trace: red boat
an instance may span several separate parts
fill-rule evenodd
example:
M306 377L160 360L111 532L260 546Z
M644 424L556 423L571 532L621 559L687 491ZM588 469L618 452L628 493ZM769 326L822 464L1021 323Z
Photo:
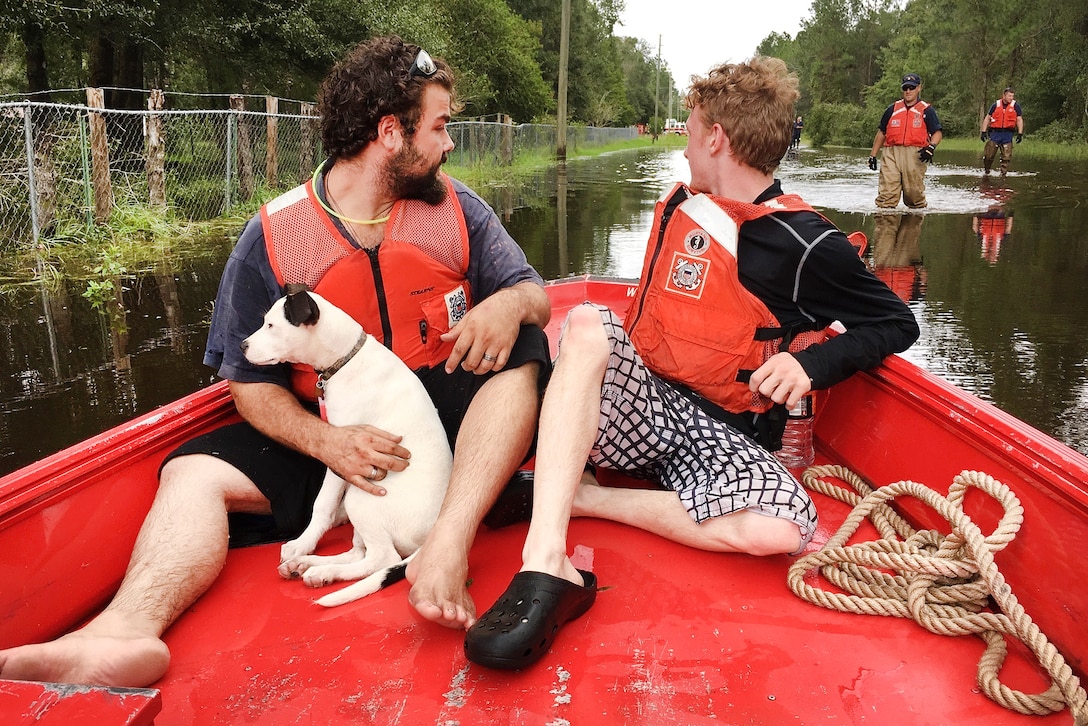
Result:
M837 465L818 479L840 487L852 471L875 489L899 482L889 503L910 528L963 535L970 556L962 559L951 536L926 557L866 519L845 547L825 548L855 507L826 494L814 493L822 528L803 556L761 558L700 552L612 522L573 520L569 541L576 563L597 573L601 591L591 612L566 626L543 661L520 673L471 666L462 652L463 634L422 621L408 605L404 583L331 611L312 604L319 593L277 575L278 544L232 550L218 582L164 635L173 657L167 675L148 690L0 681L0 722L7 724L341 724L1088 724L1085 696L1077 681L1088 670L1088 582L1080 576L1088 534L1088 458L895 356L874 372L856 375L821 398L816 415L817 465ZM225 385L219 383L0 479L0 549L3 553L0 648L52 638L79 625L107 601L122 577L134 539L155 492L158 463L177 443L237 417ZM493 531L482 527L471 555L471 593L482 610L500 594L518 568L526 524ZM549 284L554 311L550 338L570 307L588 298L625 311L634 289L631 282L581 277ZM977 674L986 643L970 628L1008 630L989 639L1009 645L1000 680ZM925 595L969 588L972 567L987 585L977 607L958 610ZM947 503L952 482L963 472L998 485L987 493L970 486L961 509ZM887 580L850 596L838 574L861 570ZM839 566L827 562L881 540L873 565ZM327 536L322 548L343 549L351 533L343 526ZM1051 715L1024 716L987 696L985 690L1026 710ZM907 594L904 606L890 592L897 582ZM903 561L918 566L922 574L903 574ZM973 536L992 535L980 552Z

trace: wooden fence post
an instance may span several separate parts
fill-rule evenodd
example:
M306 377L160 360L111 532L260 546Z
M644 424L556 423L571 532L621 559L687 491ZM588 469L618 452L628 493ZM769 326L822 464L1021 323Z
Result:
M237 112L238 140L238 147L237 151L238 161L239 190L241 199L248 200L252 197L255 190L250 125L245 113L245 100L242 95L234 94L230 97L231 109Z
M149 192L149 203L152 209L164 210L166 206L165 183L165 148L162 131L162 116L156 111L162 111L164 96L162 89L151 89L148 101L148 110L152 112L148 117L146 142L147 148L146 169Z
M90 144L92 160L92 180L94 192L95 221L102 222L108 220L113 204L112 188L110 182L108 137L103 113L90 109L104 109L103 91L99 88L87 88L88 119L90 134Z
M299 179L299 183L303 183L310 178L316 165L315 160L315 145L314 141L316 124L315 116L315 107L313 103L301 102L300 107L301 117L300 122Z
M269 189L276 189L278 180L278 97L265 96L266 106L266 184Z

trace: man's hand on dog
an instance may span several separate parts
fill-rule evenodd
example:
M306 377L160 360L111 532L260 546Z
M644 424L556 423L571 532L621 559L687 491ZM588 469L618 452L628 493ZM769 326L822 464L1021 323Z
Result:
M443 341L454 341L454 345L445 367L446 373L452 373L459 365L466 370L480 374L502 370L508 360L510 352L518 336L522 320L520 312L505 304L496 295L481 302L473 308L448 332L441 336Z
M385 478L390 471L403 471L409 464L410 452L400 444L402 436L392 434L370 425L332 427L328 443L330 449L325 462L327 466L351 484L372 494L380 496L386 494L386 490L377 483Z

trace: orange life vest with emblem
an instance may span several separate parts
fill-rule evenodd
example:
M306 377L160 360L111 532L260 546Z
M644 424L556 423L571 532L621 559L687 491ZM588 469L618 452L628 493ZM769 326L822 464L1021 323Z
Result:
M439 365L447 359L454 343L442 341L439 337L465 316L473 301L467 277L470 249L466 222L450 178L443 176L449 193L437 206L418 200L398 200L391 211L382 242L370 250L358 249L341 233L318 201L312 180L265 204L260 211L268 257L277 280L282 285L301 282L347 312L370 334L392 350L413 370ZM291 376L294 393L305 400L316 400L316 375L311 367L294 365Z
M990 116L990 129L995 130L1015 130L1017 127L1017 118L1015 102L1005 105L1002 99L998 99L994 105L994 110Z
M764 303L741 284L738 273L737 248L741 223L780 211L815 211L797 195L783 195L758 205L702 194L693 194L684 184L676 184L657 203L654 223L637 292L625 320L625 329L647 367L662 378L682 384L730 413L767 411L775 404L769 399L748 389L749 374L782 349L784 343L790 337L789 351L798 351L827 338L824 330L805 331L795 336L782 327Z
M908 109L903 101L899 100L894 104L892 113L886 128L884 144L890 146L925 147L929 142L929 133L925 124L924 113L929 108L929 104L920 100Z

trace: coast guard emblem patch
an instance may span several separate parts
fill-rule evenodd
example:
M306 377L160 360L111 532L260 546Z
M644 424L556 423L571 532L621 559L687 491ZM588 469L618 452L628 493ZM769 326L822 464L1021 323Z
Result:
M468 309L467 296L463 286L459 286L444 295L448 316L449 329L451 328L465 316Z
M665 285L665 290L697 299L701 297L706 277L711 261L688 256L680 253L674 253L671 269Z

